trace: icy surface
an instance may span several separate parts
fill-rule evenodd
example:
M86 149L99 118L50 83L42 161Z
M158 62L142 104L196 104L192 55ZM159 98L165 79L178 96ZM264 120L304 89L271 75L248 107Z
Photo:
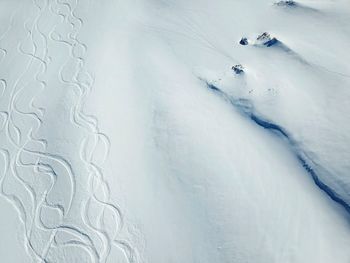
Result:
M350 4L348 0L302 0L298 1L222 0L1 0L0 9L0 262L40 262L203 263L282 263L350 263L350 102Z

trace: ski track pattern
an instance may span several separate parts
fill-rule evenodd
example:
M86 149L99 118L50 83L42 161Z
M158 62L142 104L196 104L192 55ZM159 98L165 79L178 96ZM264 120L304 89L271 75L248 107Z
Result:
M6 39L16 34L17 20L21 18L18 11L28 6L23 5L11 15L11 19L7 29L0 33L0 72L6 72L7 64L13 56L20 56L21 72L15 77L12 71L7 78L1 73L0 80L0 195L16 209L23 227L23 243L27 253L33 262L77 262L106 262L113 248L119 249L124 258L123 262L139 262L137 252L126 239L122 238L120 233L124 227L124 219L120 208L111 202L109 186L103 175L102 166L108 155L110 144L109 137L100 131L97 118L83 112L85 102L94 84L94 78L85 68L85 55L88 47L79 41L78 34L85 22L75 14L80 0L65 1L61 0L32 0L32 10L28 10L28 14L35 13L32 18L29 14L23 25L26 34L16 47L6 45ZM50 56L50 47L53 43L69 50L66 62L61 66L57 77L60 82L60 88L72 88L77 95L77 99L70 111L70 122L75 125L77 131L84 134L79 149L75 149L75 155L79 155L80 164L84 169L75 167L68 156L49 152L48 147L50 143L48 139L38 137L47 109L37 106L35 102L39 95L49 95L51 87L46 75L55 57ZM58 21L53 27L43 26L44 18L54 19ZM76 194L84 191L84 183L78 180L83 178L87 183L87 192L81 197ZM69 27L70 31L63 34L61 29Z

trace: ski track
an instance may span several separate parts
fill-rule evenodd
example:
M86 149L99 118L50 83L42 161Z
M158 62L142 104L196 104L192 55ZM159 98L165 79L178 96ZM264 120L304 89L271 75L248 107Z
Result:
M0 69L12 56L20 56L20 63L25 66L22 72L14 78L8 79L4 76L0 76L0 137L2 144L0 150L1 173L0 178L0 194L15 208L24 227L23 244L32 262L56 262L61 259L65 262L75 262L73 258L64 258L67 249L76 249L80 259L86 262L106 262L113 247L122 249L126 262L138 262L137 252L129 242L120 235L124 225L124 219L120 208L111 201L108 182L104 178L102 166L108 155L110 144L109 137L100 131L97 118L86 114L83 110L85 102L94 84L93 76L86 70L85 63L86 45L78 40L79 31L84 25L84 21L75 14L80 1L40 0L33 0L28 14L28 18L22 25L26 34L16 47L6 47L6 38L16 33L14 26L21 19L15 15L22 8L28 8L27 3L22 5L12 14L8 28L0 36ZM49 152L48 147L50 143L49 139L37 137L43 124L47 109L35 105L38 95L49 95L51 87L45 76L56 57L50 57L50 48L51 44L59 44L69 52L66 62L62 65L57 77L63 89L73 87L78 96L70 112L70 122L76 126L77 131L84 135L79 147L73 154L80 156L80 164L84 169L74 166L71 162L71 157ZM76 195L83 190L84 183L77 180L87 170L88 192L82 197ZM40 22L54 20L60 21L51 28L40 28ZM62 35L57 31L68 26L72 30ZM72 75L71 63L76 65ZM31 12L35 12L34 17L29 16ZM57 194L65 196L57 199Z
M99 120L94 116L84 112L84 106L94 86L95 80L93 74L87 70L86 63L87 45L79 40L79 32L84 26L84 20L76 15L81 0L27 0L32 2L28 16L21 26L24 34L17 46L9 46L6 42L7 37L15 35L20 19L16 12L29 7L24 3L11 14L8 26L0 35L0 124L0 195L10 203L17 212L23 227L23 246L32 262L56 262L61 259L65 262L76 262L74 258L63 257L71 248L85 262L107 262L113 248L122 250L125 260L131 263L140 261L138 253L130 241L123 237L122 232L127 223L121 208L111 200L110 186L104 176L103 165L108 157L111 145L109 137L100 130ZM78 162L72 156L50 151L50 138L41 137L40 132L44 125L45 117L50 109L36 105L40 97L49 95L55 87L47 78L48 72L58 59L50 54L53 45L62 49L68 54L59 68L57 79L63 92L73 91L76 96L73 106L65 109L69 114L69 123L74 126L82 141L72 149L72 155L78 156ZM283 127L264 118L254 111L254 106L250 100L233 97L214 84L204 80L207 89L234 107L243 116L284 140L302 166L312 178L315 184L333 200L350 213L350 205L345 201L332 189L321 181L318 172L327 173L326 169L317 165L313 161L294 139L292 134ZM200 33L199 26L192 22L185 20L189 35L208 49L234 62L239 63L231 55L218 47L204 34ZM278 39L276 50L283 52L302 64L346 78L350 77L346 72L337 71L309 62ZM23 70L16 76L3 74L13 56ZM148 25L143 25L156 33L168 33L187 37L185 33ZM319 12L301 4L294 7L282 6L305 12ZM57 21L52 27L41 27L43 21Z

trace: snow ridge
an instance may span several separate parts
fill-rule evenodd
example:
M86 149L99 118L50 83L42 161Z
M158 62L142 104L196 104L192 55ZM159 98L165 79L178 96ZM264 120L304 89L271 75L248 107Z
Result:
M210 83L206 82L207 88L219 95L227 101L232 105L244 116L250 119L256 124L261 127L272 132L277 135L283 138L287 143L304 169L310 174L315 184L323 191L334 201L340 205L350 214L350 205L344 200L330 187L323 183L317 173L315 168L312 167L312 161L306 154L292 138L292 137L284 128L277 124L273 123L254 113L254 109L252 104L249 100L243 99L234 99L223 91L214 85Z

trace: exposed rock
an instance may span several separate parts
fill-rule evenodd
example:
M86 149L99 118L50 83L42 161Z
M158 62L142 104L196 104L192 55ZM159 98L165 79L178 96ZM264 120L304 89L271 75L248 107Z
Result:
M279 42L275 37L271 37L269 33L265 32L264 33L258 36L257 39L257 44L261 44L264 45L268 47L272 46L278 43Z
M248 39L244 37L240 40L239 44L244 45L248 45L249 43L248 44Z
M275 5L279 6L288 7L295 7L297 5L295 1L291 0L288 0L284 1L280 1L275 3Z
M241 74L244 73L244 68L241 64L237 64L237 65L232 66L232 70L237 74Z

